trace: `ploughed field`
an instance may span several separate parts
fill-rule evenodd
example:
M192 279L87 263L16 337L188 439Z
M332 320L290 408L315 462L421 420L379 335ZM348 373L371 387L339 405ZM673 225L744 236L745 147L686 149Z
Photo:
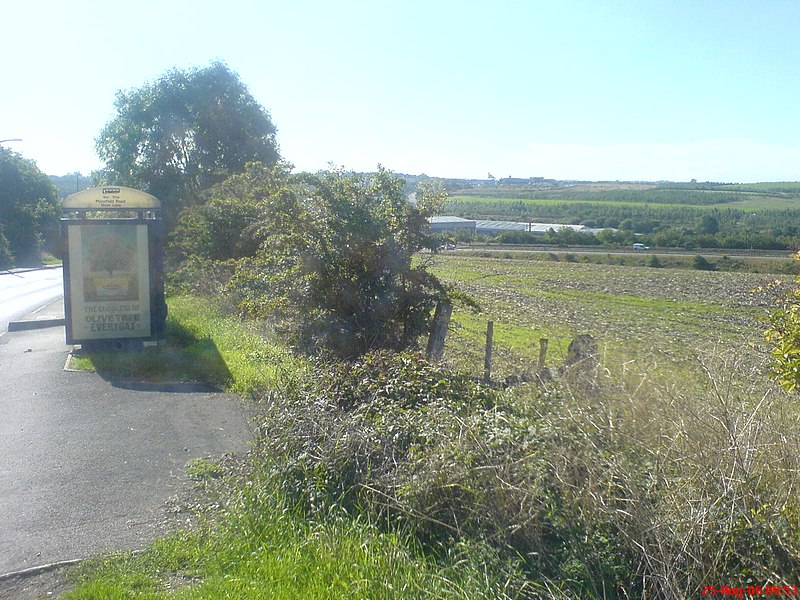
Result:
M734 352L753 366L765 363L765 353L761 344L762 320L772 303L766 284L786 276L757 274L667 269L447 255L433 257L432 270L441 278L473 296L482 307L479 314L456 306L444 358L454 367L476 374L482 373L486 320L494 320L495 354L493 375L499 378L536 369L540 337L549 339L547 366L560 365L570 341L576 334L589 333L597 340L603 365L612 371L631 369L675 374L698 364L698 357Z

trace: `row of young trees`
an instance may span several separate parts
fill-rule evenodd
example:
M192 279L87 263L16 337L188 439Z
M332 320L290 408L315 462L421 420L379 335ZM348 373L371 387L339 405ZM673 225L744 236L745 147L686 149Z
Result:
M463 198L449 200L444 208L448 214L470 218L475 218L577 224L600 229L615 229L628 234L620 237L644 236L640 241L655 247L758 249L766 250L793 249L800 237L800 209L765 209L754 212L731 208L712 209L693 206L619 205L604 203L566 202L552 204L521 200Z

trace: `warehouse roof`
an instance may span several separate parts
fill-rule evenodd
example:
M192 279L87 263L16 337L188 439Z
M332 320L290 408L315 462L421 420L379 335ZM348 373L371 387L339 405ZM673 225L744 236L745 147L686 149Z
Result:
M480 233L499 233L505 231L523 231L538 234L544 234L551 229L556 231L566 228L579 232L597 234L602 230L591 228L582 225L547 223L519 222L487 220L472 220L454 216L434 216L429 218L432 230L457 229L466 228L473 229Z

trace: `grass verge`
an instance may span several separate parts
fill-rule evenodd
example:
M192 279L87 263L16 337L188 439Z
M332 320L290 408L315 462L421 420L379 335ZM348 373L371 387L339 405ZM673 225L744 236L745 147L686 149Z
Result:
M279 345L271 342L233 315L227 313L207 299L177 295L168 299L169 311L167 321L166 346L138 352L99 352L76 355L70 358L70 369L96 371L105 377L116 380L139 380L153 383L197 381L221 386L244 397L257 397L266 389L280 389L295 382L307 367L304 362Z
M325 598L503 598L503 583L488 571L493 565L482 562L482 555L468 548L456 549L441 562L428 557L408 535L383 531L373 523L333 511L319 518L311 519L282 498L273 485L262 481L252 481L238 487L221 520L212 527L207 525L194 532L183 532L160 540L143 553L97 560L81 578L78 588L64 596L65 600L151 599L164 598L198 599L231 598Z
M160 539L143 552L97 558L72 573L77 587L63 596L67 600L148 598L214 599L219 598L515 598L522 578L488 545L464 540L435 555L423 549L414 537L384 523L380 525L364 514L346 513L333 501L320 510L310 511L297 500L289 500L284 493L285 484L273 477L280 469L269 463L249 464L234 474L208 459L196 459L187 465L186 474L214 496L212 512L204 512L197 527ZM172 296L169 301L168 344L165 349L122 356L89 355L81 358L84 367L123 377L172 378L202 378L245 396L259 397L267 391L284 396L307 372L309 365L205 299ZM218 366L208 369L209 360Z

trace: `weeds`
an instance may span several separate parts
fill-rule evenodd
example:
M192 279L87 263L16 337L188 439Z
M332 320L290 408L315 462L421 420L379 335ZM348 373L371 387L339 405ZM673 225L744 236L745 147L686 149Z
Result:
M189 599L226 598L248 599L273 598L384 598L433 599L512 598L518 596L509 580L520 575L505 568L492 547L474 542L459 543L437 561L425 554L413 538L399 531L387 532L366 517L353 517L331 505L311 516L283 496L277 481L262 476L270 470L263 465L231 486L220 512L193 532L184 532L161 539L143 553L100 559L85 567L76 590L65 595L65 600L106 600L110 598L176 598Z
M710 581L736 581L756 585L793 579L800 568L800 458L800 444L789 434L800 426L798 411L788 409L780 392L766 384L741 381L741 365L726 363L720 355L708 361L706 386L677 392L640 379L635 388L618 382L606 372L589 397L583 388L560 382L549 388L521 387L503 394L447 375L408 356L371 355L345 369L320 372L314 386L287 402L274 402L264 421L271 435L264 438L266 455L279 457L274 468L286 491L312 513L331 503L409 528L415 536L437 551L460 540L485 539L506 556L521 556L530 579L581 597L690 597Z
M224 470L222 466L208 459L195 458L189 461L186 467L187 476L191 479L196 481L200 481L222 477Z

